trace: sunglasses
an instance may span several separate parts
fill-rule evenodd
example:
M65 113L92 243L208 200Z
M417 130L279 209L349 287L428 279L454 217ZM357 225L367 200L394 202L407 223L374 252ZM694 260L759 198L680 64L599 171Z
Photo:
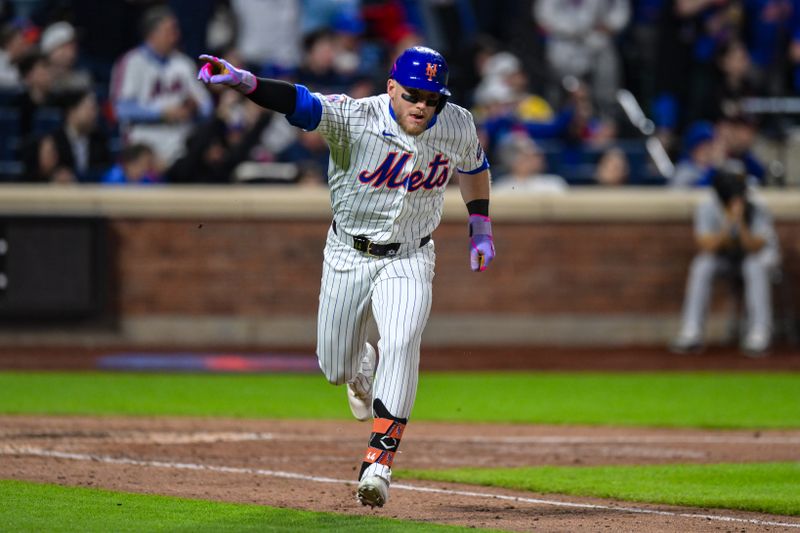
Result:
M424 98L418 93L412 91L408 93L401 93L401 97L406 101L412 104L415 104L421 101L424 101L425 105L429 107L434 107L438 106L440 101L440 97L438 97L427 99Z

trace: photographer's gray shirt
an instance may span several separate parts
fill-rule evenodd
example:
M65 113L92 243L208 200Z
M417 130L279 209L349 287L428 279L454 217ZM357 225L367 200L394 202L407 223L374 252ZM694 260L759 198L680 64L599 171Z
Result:
M723 226L725 217L725 211L719 199L712 192L698 204L695 212L694 223L695 236L699 236L719 233ZM750 226L751 232L755 235L764 238L766 243L762 250L768 250L777 255L779 251L778 239L771 216L764 203L751 197L747 199L753 206L753 214Z

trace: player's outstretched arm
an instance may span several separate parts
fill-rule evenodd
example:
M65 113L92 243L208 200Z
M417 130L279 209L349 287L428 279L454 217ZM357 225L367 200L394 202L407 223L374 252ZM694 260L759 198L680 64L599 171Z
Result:
M198 57L201 61L205 61L198 73L197 78L207 84L228 86L240 92L256 103L266 108L288 115L294 114L298 95L297 87L293 84L278 80L257 77L247 70L235 67L226 60L221 58L205 54Z
M488 169L475 174L459 173L459 184L462 196L469 213L470 261L471 270L479 272L484 271L495 257L495 250L491 222L489 215L490 178Z

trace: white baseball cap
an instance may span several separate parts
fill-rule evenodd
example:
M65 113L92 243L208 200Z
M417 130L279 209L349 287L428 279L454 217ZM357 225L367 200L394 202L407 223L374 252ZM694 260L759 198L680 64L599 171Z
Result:
M507 76L518 72L522 69L522 65L519 59L513 54L509 52L498 52L489 57L486 61L482 69L482 75L485 77L490 77Z
M492 77L483 80L478 86L475 91L474 96L475 103L481 105L500 104L504 104L513 102L515 97L514 92L504 81L496 77Z
M69 22L63 21L59 21L47 27L42 33L40 45L43 53L48 54L59 47L75 39L75 29Z

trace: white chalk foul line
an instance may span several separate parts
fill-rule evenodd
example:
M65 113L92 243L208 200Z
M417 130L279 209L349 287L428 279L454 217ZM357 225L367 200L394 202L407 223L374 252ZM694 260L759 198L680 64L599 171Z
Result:
M204 464L156 461L64 452L21 446L6 446L0 449L0 455L23 455L138 466L252 475L291 479L321 483L355 485L357 481L272 470L208 465ZM392 490L405 490L418 492L471 497L579 509L601 510L628 513L667 516L733 523L744 523L765 526L773 526L800 529L800 523L782 522L708 514L686 513L630 507L620 507L596 504L569 502L512 496L480 492L454 490L403 484L392 484Z

